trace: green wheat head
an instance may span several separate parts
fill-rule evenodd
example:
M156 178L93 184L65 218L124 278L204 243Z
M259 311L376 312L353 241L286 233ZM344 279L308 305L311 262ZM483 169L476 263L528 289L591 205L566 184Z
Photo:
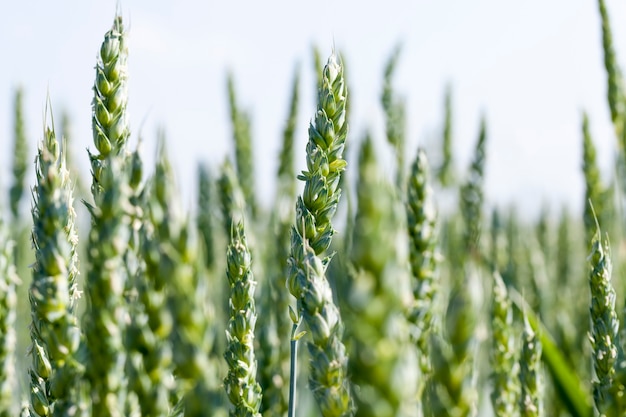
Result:
M234 408L229 415L234 417L261 416L259 412L261 404L261 386L256 382L257 363L254 351L254 334L257 317L255 306L254 293L256 285L251 269L251 256L247 243L243 223L233 224L230 241L227 252L227 268L226 273L230 287L230 318L226 332L227 340L227 347L224 355L229 368L228 374L224 381L225 389Z
M53 129L46 127L43 140L39 148L36 164L36 184L33 190L33 227L32 238L36 261L32 270L33 278L29 294L32 320L31 329L33 365L31 371L32 390L41 394L32 396L33 411L39 416L86 415L81 389L72 382L83 375L84 369L78 356L81 336L75 309L79 292L77 288L78 264L77 248L78 236L75 226L75 214L73 206L73 188L63 155Z
M336 210L340 195L339 183L341 173L345 168L346 164L342 157L347 131L345 120L345 108L347 93L342 68L333 54L323 69L323 76L318 95L318 108L314 119L309 128L309 140L307 144L307 168L298 178L306 182L303 193L298 199L296 206L296 224L292 229L289 282L288 289L298 302L298 309L310 332L312 340L308 345L311 356L310 371L310 386L323 415L327 417L352 415L352 404L347 376L347 355L342 341L343 327L339 311L332 298L332 291L325 276L329 258L321 258L322 253L329 247L334 231L331 220Z
M511 417L516 415L519 393L518 367L513 324L513 315L512 304L505 284L500 275L495 271L494 276L491 316L492 338L491 354L493 390L491 394L491 398L496 417Z
M527 318L524 316L524 328L522 336L522 349L519 363L520 367L519 376L521 390L519 408L521 417L540 417L544 415L542 394L543 390L543 381L541 369L541 364L542 346L538 336L529 323Z
M420 365L424 374L429 374L431 365L429 358L430 333L432 326L435 300L438 284L436 280L437 252L437 211L430 182L429 166L425 151L420 148L411 168L411 174L408 181L407 198L406 206L411 268L413 276L413 291L414 303L409 310L408 317L414 327L414 337L420 351Z
M9 417L15 415L16 373L16 360L15 351L16 337L15 326L17 307L17 295L16 288L19 283L14 264L13 241L10 240L7 227L0 218L0 336L0 417Z

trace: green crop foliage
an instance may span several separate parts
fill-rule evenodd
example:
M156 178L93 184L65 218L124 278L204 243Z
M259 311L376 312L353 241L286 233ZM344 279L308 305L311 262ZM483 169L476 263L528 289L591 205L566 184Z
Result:
M296 65L289 92L275 165L275 196L266 208L262 185L255 182L250 113L239 106L232 74L228 79L227 121L232 127L232 138L209 138L234 142L233 156L217 168L199 160L194 208L186 208L167 155L164 131L159 129L155 164L144 164L139 145L153 138L135 139L129 116L128 34L118 14L97 52L91 119L93 145L85 157L91 168L91 196L80 188L80 161L68 156L78 137L71 134L68 113L64 113L57 137L52 117L47 116L34 164L28 164L27 125L21 89L16 90L12 170L0 223L0 416L213 417L239 416L410 417L626 416L626 324L621 300L626 299L623 207L626 173L623 155L618 157L615 171L605 174L598 160L587 114L583 114L580 169L585 202L582 211L566 204L553 214L546 204L535 219L516 206L496 207L488 193L487 127L484 116L465 177L455 174L456 149L452 139L452 90L446 87L439 158L432 173L425 153L430 143L421 144L408 171L404 170L410 123L402 91L393 81L402 67L397 46L385 63L379 110L385 132L371 128L360 143L348 135L349 99L344 61L334 52L324 65L320 51L315 48L310 74L316 85L316 106L308 128L298 125L301 83L308 76ZM624 86L611 35L607 5L599 0L608 88L607 102L621 148L624 137ZM22 201L28 175L33 178L30 220ZM359 151L354 164L346 162L348 143ZM297 137L309 133L305 149L298 149ZM296 172L298 154L303 156L304 170ZM455 137L473 136L474 132L453 131ZM30 243L23 230L31 230Z

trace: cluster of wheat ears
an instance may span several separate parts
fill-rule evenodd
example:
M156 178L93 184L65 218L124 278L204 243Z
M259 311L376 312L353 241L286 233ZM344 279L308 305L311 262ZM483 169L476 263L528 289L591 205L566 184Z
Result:
M227 78L235 160L226 159L217 177L207 165L199 165L196 216L192 218L179 203L164 137L160 137L155 167L146 177L140 153L131 146L127 107L127 40L122 18L117 15L99 50L93 91L92 114L93 142L88 155L92 172L90 189L78 181L71 156L69 118L61 119L62 135L56 135L50 106L36 154L34 184L31 189L32 222L20 212L30 155L24 127L21 90L16 93L13 182L9 191L10 213L0 225L0 416L351 416L626 416L626 338L616 300L626 289L625 280L612 278L612 263L620 276L626 269L621 250L612 261L609 240L616 249L625 242L626 152L626 92L613 49L608 14L603 0L599 0L608 84L608 100L618 145L614 179L603 181L598 168L589 120L584 115L581 130L586 209L578 219L565 209L556 217L547 210L534 222L521 221L514 209L485 208L483 193L488 133L486 119L482 119L472 162L463 176L456 171L453 150L451 90L446 91L440 158L432 172L424 149L406 152L406 114L403 100L392 84L401 49L395 49L385 67L381 100L385 116L387 142L396 158L395 179L387 179L377 161L376 141L368 134L357 144L348 132L350 101L342 60L334 52L324 64L316 50L317 106L307 130L306 169L296 176L294 165L300 78L296 72L278 165L276 198L268 211L256 202L250 116L238 105L233 76ZM448 194L459 208L438 212L435 197ZM346 146L358 146L358 156L348 168ZM88 233L79 233L80 214L88 218ZM345 220L340 234L332 224L336 214ZM405 171L405 154L415 156Z

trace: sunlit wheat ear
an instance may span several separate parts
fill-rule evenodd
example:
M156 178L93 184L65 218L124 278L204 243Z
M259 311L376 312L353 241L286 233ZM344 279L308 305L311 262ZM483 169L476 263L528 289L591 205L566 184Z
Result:
M589 257L589 284L591 296L590 310L591 322L591 330L589 334L592 350L593 365L595 376L593 383L593 395L596 408L601 415L612 416L615 409L621 409L624 405L623 397L624 387L620 383L617 372L619 350L619 331L620 325L615 308L616 294L611 281L612 265L608 241L602 242L600 228L596 223L596 233L593 237L591 253Z
M340 176L346 165L342 157L347 133L345 109L347 94L342 68L333 54L324 68L322 80L318 94L318 104L315 117L309 128L309 140L307 144L307 168L298 178L305 181L304 191L296 205L296 222L291 235L291 254L289 260L288 288L297 300L299 311L310 332L312 341L308 345L311 356L310 369L310 387L324 417L353 415L352 403L347 375L347 355L342 341L343 327L338 309L334 303L331 289L325 275L330 258L322 256L331 243L334 231L331 220L336 210L340 194L339 184Z
M82 376L84 369L77 359L81 335L75 311L76 300L79 293L77 289L78 262L77 251L78 236L75 226L75 216L70 175L66 168L65 160L53 129L46 127L43 140L40 145L36 162L36 184L33 190L33 224L32 238L36 261L32 269L32 281L29 294L32 320L31 329L32 345L30 351L33 359L31 384L35 384L34 389L39 391L39 395L31 397L38 400L32 404L34 410L40 415L35 409L45 401L56 416L71 412L77 415L84 413L85 404L79 387L71 382Z
M121 16L116 16L112 27L105 35L97 60L92 113L92 126L94 143L98 153L90 156L92 168L92 190L94 205L88 205L93 220L87 247L87 259L89 263L86 279L87 308L83 322L89 359L86 375L91 385L94 416L123 416L126 398L127 380L125 373L126 351L124 339L128 317L128 309L124 294L129 278L129 270L126 263L132 229L132 210L131 197L133 193L131 178L132 167L131 160L123 153L129 133L126 118L127 93L126 88L126 63L127 49Z
M96 69L96 77L93 89L94 95L92 103L92 125L93 141L98 153L90 155L93 179L92 184L92 193L95 197L101 191L100 174L110 154L119 155L125 151L130 132L128 124L127 105L128 101L127 84L128 79L127 60L128 53L126 35L121 16L116 16L112 28L106 33L97 58Z

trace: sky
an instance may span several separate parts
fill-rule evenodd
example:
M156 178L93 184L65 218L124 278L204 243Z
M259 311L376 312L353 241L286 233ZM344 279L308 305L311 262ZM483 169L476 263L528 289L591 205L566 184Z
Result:
M308 2L288 0L246 1L80 0L9 2L4 6L0 40L0 186L5 191L10 177L13 95L17 86L24 86L27 129L33 160L37 141L42 138L43 116L48 92L57 120L64 110L73 118L74 150L86 181L89 177L86 148L93 149L91 130L91 103L96 55L105 33L111 26L118 4L129 31L129 109L133 145L142 136L142 151L148 172L154 157L157 129L164 128L183 197L191 207L194 197L197 162L205 161L216 171L226 156L233 155L225 80L229 69L234 74L239 102L251 114L258 194L266 207L272 200L280 141L288 110L289 91L296 68L301 72L301 102L297 133L296 162L303 169L308 123L314 114L315 90L311 46L315 44L326 57L335 49L344 56L352 106L349 141L359 142L367 129L373 132L386 172L392 178L391 152L384 139L384 122L380 102L384 65L398 42L403 45L394 85L407 104L407 160L413 159L418 146L425 146L436 160L443 119L445 85L453 86L454 151L458 173L466 171L478 133L480 117L484 115L488 125L486 183L487 204L506 208L514 204L521 213L535 213L546 204L556 211L567 205L576 213L582 209L583 196L581 114L587 110L604 178L608 182L617 142L611 127L607 102L599 16L596 0L527 0L519 3L494 0L389 0L384 2L345 0ZM626 3L607 0L619 63L626 68L626 27L617 17L626 15Z

